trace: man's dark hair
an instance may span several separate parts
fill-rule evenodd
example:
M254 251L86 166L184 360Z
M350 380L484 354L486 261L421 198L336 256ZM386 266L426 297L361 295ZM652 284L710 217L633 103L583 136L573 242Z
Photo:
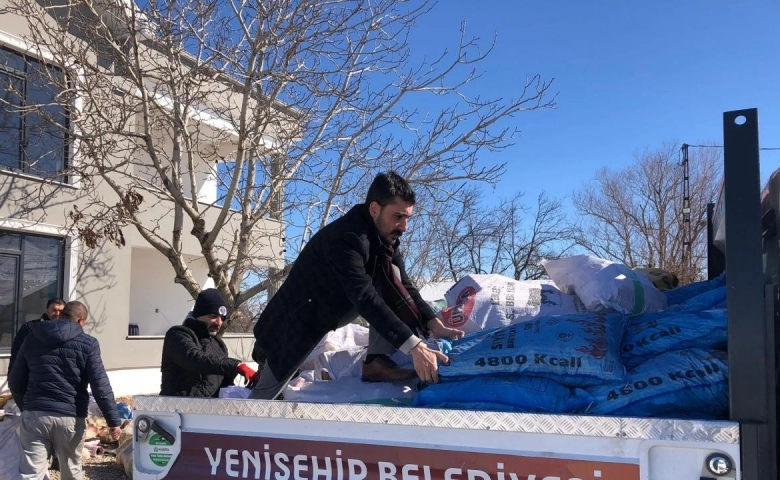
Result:
M63 299L59 298L52 298L47 301L46 308L48 309L50 306L55 305L65 305L66 303Z
M395 197L398 197L406 203L413 205L415 204L415 194L408 182L394 171L390 171L376 175L367 193L365 204L369 206L372 202L376 202L381 206L385 206L392 202Z
M88 318L88 311L86 306L82 303L78 301L71 301L66 303L64 308L61 314L61 317L66 318L73 321L77 321L81 318Z

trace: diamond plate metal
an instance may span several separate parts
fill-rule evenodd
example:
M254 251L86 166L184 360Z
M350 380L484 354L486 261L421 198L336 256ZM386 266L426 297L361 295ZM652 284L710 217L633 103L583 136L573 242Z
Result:
M176 412L182 414L190 414L277 418L417 426L473 430L488 430L636 439L713 442L735 444L739 442L739 429L737 424L732 422L692 421L686 420L531 414L463 411L347 404L321 404L255 400L182 398L170 397L135 396L133 409L145 412Z

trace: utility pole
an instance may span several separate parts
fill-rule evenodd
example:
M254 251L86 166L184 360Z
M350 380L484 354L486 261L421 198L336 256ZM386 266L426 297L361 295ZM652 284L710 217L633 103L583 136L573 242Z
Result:
M683 230L683 258L682 264L692 270L693 266L691 228L691 211L690 188L689 159L689 144L683 143L681 148L682 152L683 182L683 201L682 208Z

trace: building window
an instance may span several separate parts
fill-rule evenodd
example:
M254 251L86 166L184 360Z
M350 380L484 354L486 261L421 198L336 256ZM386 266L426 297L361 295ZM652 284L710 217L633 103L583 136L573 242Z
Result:
M16 333L24 322L40 318L46 307L47 301L52 298L62 298L64 265L64 239L0 230L0 352L8 353Z
M57 96L60 92L58 85L63 85L64 74L61 70L11 50L0 47L0 167L19 172L60 181L68 181L63 172L67 166L67 132L69 128L69 117L67 109L57 102Z

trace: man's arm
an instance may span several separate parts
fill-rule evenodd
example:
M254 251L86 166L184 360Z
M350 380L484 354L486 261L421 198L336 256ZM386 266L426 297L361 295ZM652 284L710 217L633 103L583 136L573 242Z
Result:
M235 374L228 374L223 377L223 380L219 389L234 385L236 377L238 376L238 372ZM227 347L222 339L217 337L216 339L220 346L220 348L225 354L227 357L228 351ZM219 390L216 393L218 396Z
M99 344L94 338L88 337L91 343L86 365L87 377L93 396L98 406L106 419L106 422L109 427L119 427L121 424L121 419L117 411L116 402L111 385L102 362Z
M405 270L403 257L398 248L393 258L393 262L399 269L402 283L409 293L421 313L422 320L423 324L427 331L426 336L430 333L435 338L447 338L452 340L456 340L461 338L465 335L464 331L457 329L448 327L444 325L427 302L423 300L418 291L409 278Z
M17 353L17 358L12 369L11 367L8 377L8 384L15 402L19 409L23 411L24 409L24 399L28 387L29 371L29 367L23 350L19 350Z
M396 348L407 354L421 340L413 334L412 330L389 308L381 296L374 287L372 279L365 268L365 246L358 236L354 234L347 234L332 246L327 259L337 276L339 281L345 292L347 297L357 308L358 313L383 337Z
M174 327L167 331L164 342L163 352L169 355L171 360L182 369L202 374L230 376L234 379L240 361L229 357L218 358L204 353L200 347L184 327L178 328Z

